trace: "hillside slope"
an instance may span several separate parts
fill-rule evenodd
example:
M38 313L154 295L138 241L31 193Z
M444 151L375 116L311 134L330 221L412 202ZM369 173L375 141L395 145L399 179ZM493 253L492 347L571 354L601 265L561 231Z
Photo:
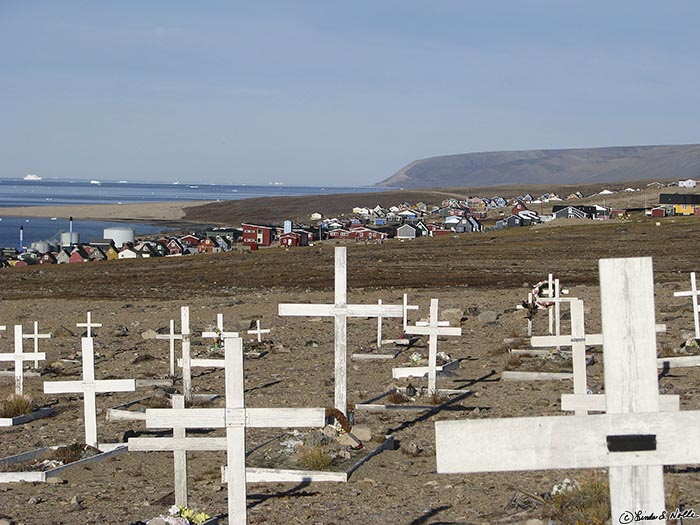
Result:
M700 177L700 144L686 145L613 147L603 148L513 151L474 153L443 156L414 161L377 185L387 187L416 188L455 187L518 184L581 184L662 178L686 179Z

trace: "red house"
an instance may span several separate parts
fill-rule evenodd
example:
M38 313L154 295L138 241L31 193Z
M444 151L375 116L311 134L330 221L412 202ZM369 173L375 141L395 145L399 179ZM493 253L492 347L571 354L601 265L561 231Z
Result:
M76 246L71 253L69 259L69 263L82 263L90 261L90 257L82 246Z
M279 228L272 226L260 225L245 223L241 224L243 230L242 241L243 244L248 245L269 246L278 240L279 232Z
M298 246L308 246L309 236L308 232L301 230L295 230L295 231L284 233L280 236L280 245L285 247Z

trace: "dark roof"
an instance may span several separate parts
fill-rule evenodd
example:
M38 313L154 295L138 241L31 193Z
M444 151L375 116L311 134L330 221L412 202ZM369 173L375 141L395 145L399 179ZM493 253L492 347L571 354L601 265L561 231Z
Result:
M660 194L659 199L659 204L673 204L696 205L700 205L700 194Z

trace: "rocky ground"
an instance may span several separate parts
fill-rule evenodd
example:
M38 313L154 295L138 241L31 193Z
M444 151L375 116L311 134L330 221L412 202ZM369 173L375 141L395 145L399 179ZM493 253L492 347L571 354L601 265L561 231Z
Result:
M592 472L562 471L466 475L436 474L433 422L445 419L559 415L559 395L571 390L571 382L501 382L504 369L571 369L567 360L510 359L508 347L525 345L527 320L515 306L525 299L531 286L553 271L574 296L585 300L588 333L601 329L596 260L601 257L651 255L655 260L657 322L667 323L668 331L658 337L659 352L670 353L679 347L693 327L690 300L672 297L674 291L689 289L688 271L697 270L695 249L700 231L695 220L666 220L659 226L649 221L570 227L565 226L372 245L348 245L349 301L359 303L400 303L404 292L421 310L411 313L411 322L427 317L430 298L439 298L442 315L464 331L461 337L440 338L439 349L460 360L459 370L439 380L439 386L470 391L439 409L425 412L354 412L355 424L370 427L374 442L389 433L396 439L396 450L382 452L357 470L348 483L250 484L248 488L249 523L400 524L447 523L473 524L547 522L550 507L541 498L565 479L588 480ZM331 319L279 318L276 305L288 302L329 303L333 298L333 243L295 250L271 249L255 252L148 261L119 261L57 267L33 267L0 271L0 321L9 327L21 323L30 331L33 320L55 336L40 346L47 355L40 378L28 378L24 389L55 409L53 417L0 431L1 457L45 446L72 444L83 440L82 401L77 395L42 395L42 381L78 380L81 329L75 327L90 309L94 320L103 324L95 339L97 378L162 378L168 374L167 342L142 338L149 330L164 331L183 305L190 305L195 353L205 355L209 344L197 335L214 324L217 313L223 313L226 329L245 329L254 318L272 330L268 354L245 360L246 403L252 407L330 407L333 402L333 325ZM131 524L164 513L173 500L173 454L165 452L133 452L64 471L58 483L0 483L0 515L17 524ZM199 452L188 455L190 506L214 514L226 514L226 490L218 474L225 455L219 452ZM405 364L413 351L427 355L427 342L423 339L391 361L349 361L348 399L352 406L404 382L391 381L391 367ZM136 392L97 396L99 441L120 442L125 434L145 431L141 422L106 421L107 409L164 390L146 388ZM700 511L700 476L694 466L680 466L666 473L667 501ZM700 371L687 367L660 378L661 392L680 394L682 410L700 409ZM349 321L348 353L371 351L375 344L376 320L360 319ZM197 371L192 382L200 393L223 393L223 373L215 370ZM603 389L600 352L588 372L590 389ZM399 320L385 320L385 337L401 336ZM249 448L269 437L268 431L248 430ZM533 321L535 334L546 333L546 316L538 314ZM0 337L1 352L12 351L10 331ZM0 394L12 392L12 378L0 377ZM466 440L461 446L477 449L483 445Z

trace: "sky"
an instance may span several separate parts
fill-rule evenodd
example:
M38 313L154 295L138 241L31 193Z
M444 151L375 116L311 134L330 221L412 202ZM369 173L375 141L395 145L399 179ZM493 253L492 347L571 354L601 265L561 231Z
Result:
M379 182L416 159L468 152L655 144L700 143L700 2L628 0L471 0L241 1L122 0L107 2L60 0L0 0L0 177L22 177L30 173L46 178L245 184L279 182L290 185L363 186Z

